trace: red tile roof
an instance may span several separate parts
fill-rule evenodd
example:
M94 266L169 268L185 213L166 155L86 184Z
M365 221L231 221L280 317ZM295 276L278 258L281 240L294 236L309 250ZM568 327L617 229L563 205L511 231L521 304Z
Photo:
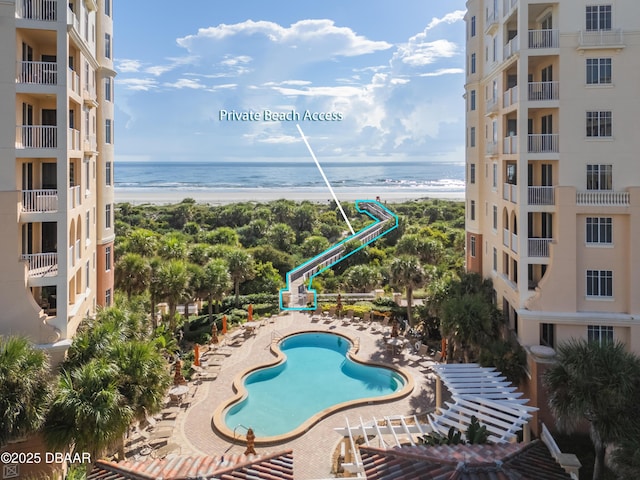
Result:
M160 478L164 480L183 480L201 478L225 480L293 480L293 457L292 450L258 456L231 455L210 457L206 456L177 456L172 458L151 460L135 461L131 460L120 462L98 461L92 472L87 476L87 480L156 480Z
M387 450L370 447L360 446L360 453L363 462L367 480L505 480L517 479L522 480L567 480L571 478L552 457L545 444L539 440L528 444L475 445L398 447Z

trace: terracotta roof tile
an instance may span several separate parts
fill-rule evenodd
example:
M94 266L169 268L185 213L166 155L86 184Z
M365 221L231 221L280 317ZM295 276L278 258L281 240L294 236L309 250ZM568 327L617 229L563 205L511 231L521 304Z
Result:
M166 459L135 461L130 460L121 462L98 461L92 472L87 476L87 480L156 480L160 478L164 480L183 480L201 478L227 480L293 480L293 459L292 450L272 454L257 456L232 455L208 457L204 456L178 456Z
M399 447L387 450L370 447L360 447L360 453L363 462L367 480L423 479L428 480L566 480L571 478L553 458L544 443L539 440L528 444L468 445L423 447Z

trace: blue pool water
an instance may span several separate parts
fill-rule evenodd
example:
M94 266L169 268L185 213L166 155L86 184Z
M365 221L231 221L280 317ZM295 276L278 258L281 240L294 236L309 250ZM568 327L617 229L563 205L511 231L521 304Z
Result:
M240 426L251 427L258 437L273 436L288 433L325 408L356 399L386 396L401 389L404 385L403 377L391 369L358 364L347 358L346 354L352 345L343 337L328 333L303 333L286 338L279 346L287 358L282 364L256 371L246 377L244 383L249 395L241 402L230 407L225 416L225 424L232 430ZM245 433L243 427L237 432Z

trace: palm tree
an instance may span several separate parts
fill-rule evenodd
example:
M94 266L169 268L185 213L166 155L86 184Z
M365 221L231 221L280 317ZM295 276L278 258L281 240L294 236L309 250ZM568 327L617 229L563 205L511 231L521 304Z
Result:
M59 378L58 389L51 406L43 431L45 441L49 448L59 450L72 450L78 452L90 452L92 461L96 461L107 448L114 445L126 432L133 417L133 411L118 388L118 368L102 359L94 359L72 371L63 370ZM92 466L87 466L89 472Z
M391 278L391 282L399 288L406 288L407 302L407 316L410 326L413 326L412 307L412 298L414 289L420 288L427 280L427 275L416 258L405 256L394 259L390 266Z
M382 276L377 268L367 265L355 265L345 272L346 283L353 291L360 292L369 292L375 288L380 283Z
M141 294L149 287L150 270L150 266L147 260L139 254L135 253L126 253L117 263L115 271L115 279L117 287L125 292L129 300L133 294Z
M181 260L175 259L161 265L158 270L159 291L162 293L162 297L167 301L169 308L170 331L175 331L176 325L176 311L178 303L185 299L188 289L189 275L186 263Z
M43 351L34 349L24 337L0 337L0 447L10 440L19 438L29 434L39 429L44 421L49 402L51 392L49 381L47 356Z
M561 430L573 431L581 421L586 421L589 425L591 439L595 447L594 480L603 479L605 453L608 445L633 439L640 430L640 420L637 414L637 400L640 396L640 358L625 351L625 345L619 342L587 342L583 340L572 340L558 347L557 363L545 373L544 383L549 393L549 405Z
M213 302L216 301L216 313L219 313L219 306L224 296L229 290L231 286L231 277L228 271L229 267L226 261L222 259L213 259L206 264L204 268L204 276L203 280L204 288L207 292L208 296L208 307L209 321L213 323Z
M244 281L253 278L254 274L254 262L252 257L244 251L240 249L234 249L227 255L227 260L229 267L229 273L234 285L235 297L235 302L236 306L239 306L239 297L240 293L239 286Z

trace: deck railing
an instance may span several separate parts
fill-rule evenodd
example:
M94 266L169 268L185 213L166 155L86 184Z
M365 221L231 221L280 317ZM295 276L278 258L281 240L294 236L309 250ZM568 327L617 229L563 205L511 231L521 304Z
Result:
M16 127L16 148L57 148L57 126L39 125L20 125Z
M17 18L44 21L57 21L57 0L18 0L15 2L16 6L16 14Z
M17 83L22 84L52 85L56 85L58 81L57 62L29 61L17 61Z
M81 149L80 140L80 131L75 129L69 128L68 131L68 143L67 148L71 150L79 150Z
M554 190L554 186L528 186L528 201L529 205L555 205Z
M533 257L549 257L549 245L552 241L552 238L528 238L528 256Z
M81 199L80 186L78 185L79 186L70 187L68 192L69 198L69 209L72 209L78 207L81 203Z
M28 274L30 278L40 277L52 275L56 275L58 270L58 256L57 252L50 252L50 253L22 254L22 260L27 262L28 266Z
M528 82L528 101L559 100L559 82L555 81L549 82Z
M528 153L555 153L559 152L559 134L528 134Z
M504 62L520 50L519 42L519 38L517 35L509 41L504 47L503 52L503 60Z
M79 76L75 71L68 69L67 72L67 87L79 96L80 94L80 80Z
M497 155L498 153L498 144L493 142L487 142L485 146L485 150L486 154L491 155Z
M511 249L514 253L518 253L518 238L517 234L513 234L512 232L511 237Z
M503 108L506 108L517 103L518 101L518 86L516 85L504 92L503 97Z
M58 208L58 191L55 189L44 189L40 190L22 190L22 212L26 213L55 212Z
M515 136L508 136L504 138L503 143L503 154L518 154L518 137L514 135Z
M623 30L619 27L618 29L604 30L588 31L584 30L580 31L578 43L583 47L591 47L610 46L623 45Z
M530 49L557 48L559 47L559 30L553 29L545 29L541 30L528 30L528 46Z
M618 191L604 191L595 190L591 191L582 191L576 193L576 205L601 206L629 206L630 202L630 197L628 192Z

